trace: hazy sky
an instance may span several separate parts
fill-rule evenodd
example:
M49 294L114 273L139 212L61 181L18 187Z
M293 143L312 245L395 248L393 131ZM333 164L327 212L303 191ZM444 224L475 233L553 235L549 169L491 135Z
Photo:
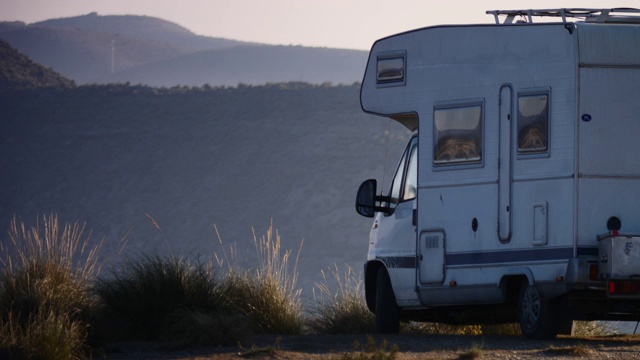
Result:
M422 0L0 0L0 21L22 21L29 23L54 18L75 16L95 12L101 15L144 15L162 18L179 24L198 34L274 44L316 46L361 49L368 49L377 38L420 27L441 24L468 23L493 23L493 17L485 14L485 10L572 7L604 8L619 7L640 7L640 0L525 0L465 0L434 1Z

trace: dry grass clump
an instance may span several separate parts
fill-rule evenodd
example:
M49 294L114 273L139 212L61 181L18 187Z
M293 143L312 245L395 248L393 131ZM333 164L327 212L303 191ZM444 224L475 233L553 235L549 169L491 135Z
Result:
M185 323L196 325L201 329L195 338L186 337L179 340L190 343L202 343L203 337L211 332L206 327L212 323L209 319L218 313L223 313L225 309L211 266L198 261L192 263L189 259L172 256L165 258L158 256L143 255L135 259L131 259L119 268L112 271L110 276L97 281L96 290L103 305L104 316L110 321L101 323L105 334L129 340L160 340L164 338L174 338L177 329L186 328ZM216 339L211 338L212 343L219 343Z
M87 348L85 344L88 334L89 320L95 313L98 301L91 291L91 281L99 271L97 256L100 245L89 248L89 236L83 236L85 226L78 223L66 224L61 228L56 215L49 215L37 220L35 226L29 227L14 218L10 224L9 233L10 245L6 248L0 248L0 258L3 268L0 274L0 348L9 349L10 356L46 359L72 359L85 357Z
M326 271L321 271L323 282L317 283L314 292L314 307L311 311L311 317L309 321L309 326L312 332L333 334L348 333L373 333L375 328L375 315L369 311L364 299L364 283L360 276L355 273L348 265L342 274L335 263L333 268L329 268L329 280ZM332 283L337 284L337 290L333 290Z
M550 346L544 353L550 356L567 356L582 357L589 358L593 353L591 349L583 345L577 345L575 346L568 346L562 347Z
M247 317L243 315L231 312L229 313L222 311L207 311L181 308L168 315L165 321L166 325L163 331L165 341L180 344L209 345L213 344L220 345L235 345L249 337L252 333Z
M290 251L282 252L279 235L270 227L266 236L259 239L254 236L259 262L255 269L249 270L218 261L217 266L213 263L175 256L143 255L128 260L121 266L113 270L109 276L98 280L95 288L103 307L103 316L98 327L106 340L156 340L187 345L235 344L254 332L273 334L300 334L304 328L300 300L300 291L296 288L297 274L289 274Z
M573 321L573 335L580 336L601 336L617 334L618 332L615 328L615 324L618 322L600 321Z
M505 324L501 324L481 325L481 331L483 335L489 335L512 336L521 336L522 332L519 323L509 323Z
M399 351L397 344L389 345L387 341L384 339L380 345L376 345L375 341L372 336L367 336L367 344L363 345L358 341L355 341L353 351L344 353L337 358L341 360L395 360Z
M473 347L465 351L458 356L458 360L472 360L481 358L483 353L482 350L482 346L474 345Z
M427 334L450 335L482 335L482 329L480 325L448 325L450 324L423 322L425 323L415 322L409 322L407 323L401 323L400 332L407 334Z
M251 270L243 269L229 262L223 264L219 261L220 266L227 266L221 281L221 291L226 302L235 309L249 318L255 332L267 334L299 334L303 332L304 320L300 296L301 292L297 287L297 257L294 264L292 273L290 270L291 250L283 251L279 234L270 225L265 236L259 238L254 234L254 242L258 258L258 264L256 268Z

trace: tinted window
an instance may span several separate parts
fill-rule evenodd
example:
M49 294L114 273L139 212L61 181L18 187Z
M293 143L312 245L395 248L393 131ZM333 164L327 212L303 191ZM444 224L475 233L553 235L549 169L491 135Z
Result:
M549 103L548 94L535 94L533 95L522 95L518 97L518 152L522 154L547 152L548 148Z
M410 151L409 161L405 181L403 200L408 200L416 198L417 194L417 172L418 168L417 155L418 154L417 147L417 143L414 141Z
M394 56L388 56L382 57L377 59L377 73L376 77L378 83L403 82L405 77L405 60L404 55L396 55Z
M481 162L482 156L482 105L474 105L472 106L467 106L443 108L437 108L434 113L434 165L442 165L464 163L476 163Z
M401 160L393 180L389 194L390 198L390 208L393 209L399 202L414 199L417 194L417 138L414 137L410 142Z
M390 202L389 206L392 210L400 200L401 190L403 179L405 167L406 159L406 153L402 158L397 170L392 183L390 192L389 194L390 198Z

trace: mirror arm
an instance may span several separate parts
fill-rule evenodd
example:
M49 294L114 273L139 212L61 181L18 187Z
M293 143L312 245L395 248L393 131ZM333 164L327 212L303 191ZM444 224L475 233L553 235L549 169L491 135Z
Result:
M391 201L391 197L387 196L380 195L376 195L374 199L377 206L374 206L374 211L379 212L381 212L385 214L390 214L390 210L388 204L387 206L383 206L382 203L386 203L389 204Z

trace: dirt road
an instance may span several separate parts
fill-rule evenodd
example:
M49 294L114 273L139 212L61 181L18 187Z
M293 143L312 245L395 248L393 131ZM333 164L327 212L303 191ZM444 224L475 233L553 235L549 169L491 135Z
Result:
M516 336L471 336L449 335L397 335L383 336L353 335L305 335L303 336L262 336L252 338L241 346L219 347L200 347L184 348L146 343L142 344L117 344L107 348L105 353L94 358L119 359L219 359L223 360L234 359L353 359L359 354L368 355L357 359L391 359L391 357L372 357L374 353L389 355L392 347L396 344L398 351L395 360L426 359L574 359L578 358L599 359L640 359L640 335L624 335L593 337L563 337L550 341L529 340ZM367 346L372 340L375 344L373 353L366 352ZM383 347L384 340L388 346Z

